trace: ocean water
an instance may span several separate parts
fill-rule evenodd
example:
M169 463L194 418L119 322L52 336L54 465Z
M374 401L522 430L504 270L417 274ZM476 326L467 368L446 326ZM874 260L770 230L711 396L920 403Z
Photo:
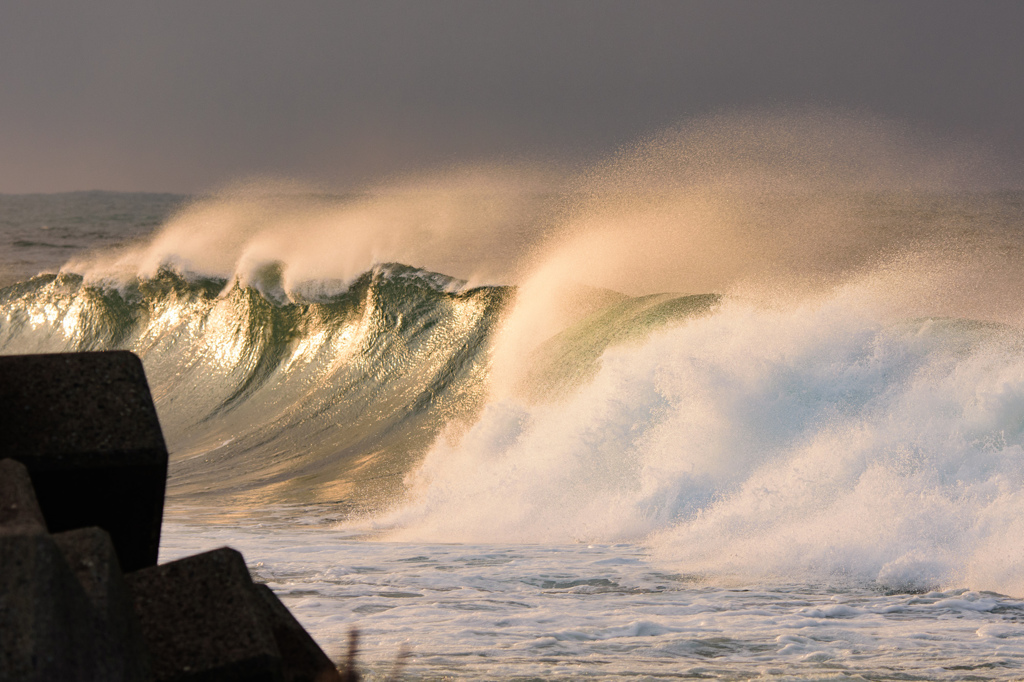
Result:
M640 543L443 543L370 541L322 522L316 513L297 518L281 511L276 519L215 525L196 517L172 521L166 526L161 558L180 556L228 543L244 553L256 578L271 585L336 661L345 658L347 629L359 627L363 668L372 678L385 678L403 650L412 653L405 670L410 679L982 679L1019 679L1021 674L1024 601L993 592L952 589L888 590L868 580L720 583L705 576L675 572Z
M974 168L855 119L743 119L707 122L646 142L590 169L480 167L433 173L338 197L279 182L242 185L201 197L98 193L0 197L0 354L130 348L144 363L172 456L161 561L228 544L242 551L255 577L270 585L336 660L344 657L349 631L359 629L361 663L371 679L384 679L399 660L408 679L534 679L1013 680L1024 674L1024 192L971 185Z

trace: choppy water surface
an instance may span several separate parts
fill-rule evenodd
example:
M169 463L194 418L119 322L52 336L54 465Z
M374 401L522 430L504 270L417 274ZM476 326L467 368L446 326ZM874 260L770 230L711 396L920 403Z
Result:
M635 544L435 544L372 542L322 521L323 509L295 517L294 510L253 523L198 524L185 513L165 523L161 562L227 543L245 553L254 576L270 585L336 661L344 659L349 629L360 629L361 659L372 678L384 678L401 650L410 652L406 670L409 679L624 679L999 680L1020 679L1024 666L1024 601L995 593L965 590L889 593L872 584L838 580L828 584L789 583L720 585L711 577L674 572L653 560L646 546Z

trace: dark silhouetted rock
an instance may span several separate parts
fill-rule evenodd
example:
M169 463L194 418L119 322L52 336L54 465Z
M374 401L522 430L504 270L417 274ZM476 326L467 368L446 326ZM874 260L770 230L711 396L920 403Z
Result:
M53 539L43 531L28 532L9 528L0 528L0 680L26 682L68 682L105 679L97 650L97 625L95 613L84 591L72 573Z
M52 536L72 572L78 580L98 617L100 630L97 634L97 654L103 669L101 679L110 681L141 682L152 680L147 651L135 613L133 604L126 588L110 536L97 526L65 532Z
M154 677L161 682L265 682L283 682L281 657L266 615L267 607L255 589L241 554L229 547L216 550L127 574L125 578L149 651Z
M129 571L156 564L167 470L167 451L140 360L128 351L112 352L0 357L0 412L5 418L4 432L0 441L0 457L14 457L28 468L49 531L56 532L97 525L110 533L123 570Z
M266 608L266 616L272 630L282 661L285 682L341 682L342 678L336 667L319 646L267 585L257 584L255 587Z
M29 474L25 466L14 459L2 459L0 463L0 527L27 532L47 532L46 524L38 504Z

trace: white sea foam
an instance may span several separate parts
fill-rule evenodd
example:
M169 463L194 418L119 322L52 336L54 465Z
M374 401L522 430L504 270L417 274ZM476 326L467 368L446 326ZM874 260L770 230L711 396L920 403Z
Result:
M608 350L596 378L562 403L529 405L507 399L490 404L476 424L459 440L438 443L411 479L412 501L381 523L398 527L391 537L401 540L539 542L645 540L661 561L718 579L763 580L780 578L873 580L895 589L959 586L1024 595L1024 515L1024 360L1021 333L1014 328L946 320L900 320L862 301L854 290L824 300L771 311L742 301L726 301L717 312L655 335L643 345Z
M733 588L703 583L695 576L666 570L645 547L632 544L448 544L372 542L327 527L310 516L224 520L218 523L188 521L173 506L163 534L162 562L227 543L242 551L255 577L269 584L335 661L344 658L350 627L360 629L359 663L370 681L384 679L401 650L409 651L408 679L661 679L687 676L720 679L768 678L793 680L922 678L931 680L1018 679L1024 656L1023 602L1011 598L961 589L923 594L884 594L868 585L850 584L840 590L787 582Z

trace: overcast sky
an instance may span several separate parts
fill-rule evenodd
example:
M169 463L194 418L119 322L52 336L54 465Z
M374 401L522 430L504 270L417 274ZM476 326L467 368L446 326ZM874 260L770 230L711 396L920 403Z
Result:
M563 161L597 155L690 117L754 107L808 104L860 109L997 149L1019 164L1024 161L1024 2L915 0L601 2L450 1L236 0L5 0L0 5L0 193L89 189L203 191L245 176L272 175L317 180L342 188L377 177L462 162L536 156Z

